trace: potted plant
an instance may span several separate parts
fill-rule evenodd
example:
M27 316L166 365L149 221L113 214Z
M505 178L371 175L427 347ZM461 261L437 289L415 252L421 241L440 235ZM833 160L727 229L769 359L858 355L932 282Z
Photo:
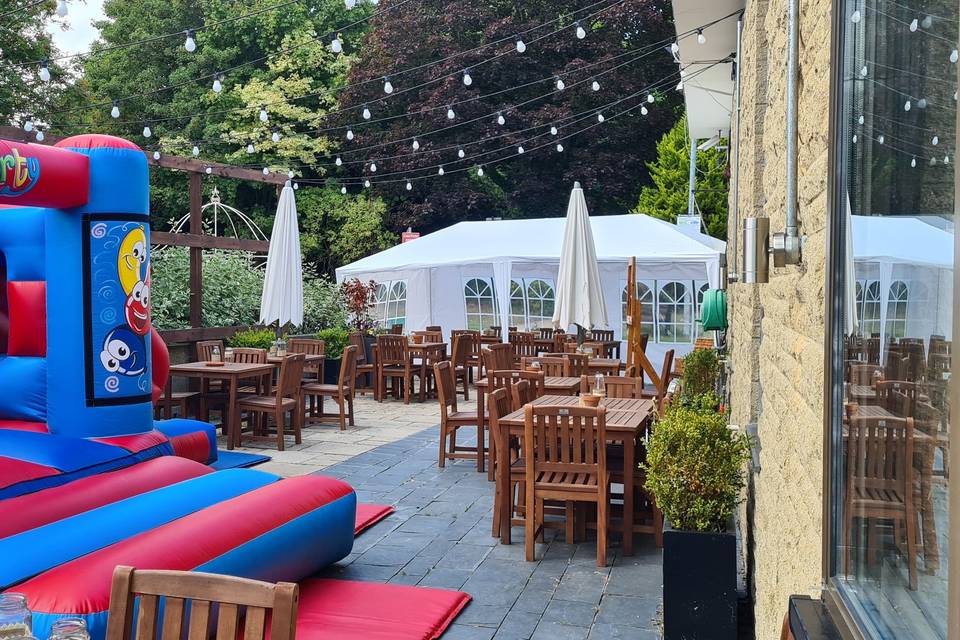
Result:
M241 348L240 347L269 349L277 339L275 332L271 329L267 328L252 328L239 331L232 336L226 343L231 347Z
M349 331L345 328L328 328L319 331L316 335L316 338L324 341L325 345L324 351L325 355L324 361L323 380L324 384L337 384L339 381L339 376L343 351L349 343Z
M737 635L737 582L736 537L732 521L744 482L745 465L750 455L750 438L728 428L725 414L713 410L715 394L710 393L697 407L680 405L669 410L656 424L647 446L646 485L664 515L663 558L663 609L664 637L668 640L687 638L735 639Z
M373 314L372 310L376 302L377 283L372 280L365 282L355 278L342 281L340 287L340 293L349 315L348 323L351 330L359 332L364 337L365 355L368 361L372 361L372 349L377 331L378 323Z

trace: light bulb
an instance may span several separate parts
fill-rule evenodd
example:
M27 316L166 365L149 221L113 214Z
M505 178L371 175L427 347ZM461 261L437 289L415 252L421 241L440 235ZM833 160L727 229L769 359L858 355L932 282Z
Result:
M473 82L469 69L465 69L463 73L463 77L462 81L465 86L470 86Z
M505 123L505 118L502 114L502 112L498 112L497 123L499 125L504 125Z
M558 132L558 130L556 126L551 126L550 129L550 134L555 136Z
M27 120L24 124L23 128L25 132L29 132L33 130L34 126L34 124L32 118Z
M857 134L853 134L852 138L852 142L855 144L858 142L858 138Z
M705 35L704 34L702 29L698 29L697 32L697 40L698 44L702 45L706 43L707 40Z
M210 167L206 167L205 169L205 173L207 174L211 174L212 172L212 168Z
M565 84L562 79L558 76L556 78L556 89L558 90L562 90L565 88Z
M119 118L120 115L119 102L115 100L112 107L110 114L112 118Z
M672 54L676 57L679 52L679 46L677 42L673 42L670 46L670 50Z
M910 99L906 100L903 107L905 112L906 111L910 111L912 107L911 103Z
M927 105L927 100L924 98L922 98L917 101L917 106L922 109L925 109Z
M267 110L263 107L262 106L259 112L259 119L260 121L265 123L269 120L269 116Z
M877 140L880 145L884 144L885 138L885 136L881 133L880 135L879 133Z
M222 77L218 75L215 78L212 85L212 90L216 93L220 93L222 90Z
M365 179L364 183L364 187L369 188L371 185L371 183L369 179Z
M931 143L933 146L937 146L939 143L939 139L938 135L934 135L932 138Z
M279 142L281 138L279 131L274 130L271 136L271 140L275 143Z
M683 89L683 82L682 80L677 84L676 89L678 91L682 91Z
M197 48L194 36L195 36L194 30L190 29L185 32L186 36L184 47L187 52L194 52Z
M649 112L646 106L641 106L641 111L640 109L641 115L645 116L648 115Z
M458 151L458 157L462 159L463 158L465 157L465 152L463 148L460 148Z
M949 58L951 63L957 63L958 59L958 50L954 48L951 52L951 53Z
M556 146L556 151L559 152L563 152L564 150L563 144L559 143Z
M299 184L294 182L293 187L294 190L298 190L299 188Z
M916 157L913 157L911 160L911 167L916 167Z
M269 175L269 169L266 167L265 166L262 170L263 175Z
M38 129L37 129L36 133L35 138L38 142L42 142L44 140L45 136L42 130Z
M936 164L936 159L934 158L930 158L929 163L930 166L935 166Z
M943 159L943 161L945 164L949 164L949 156L947 155L945 155Z
M341 157L339 156L337 156L335 160L335 165L338 166L342 166L343 163Z
M866 77L868 73L868 69L866 65L863 65L860 70L860 74L862 77Z
M858 123L861 125L863 125L865 121L864 115L861 114L858 119Z
M407 180L406 185L406 190L408 191L412 190L413 186L411 182Z
M371 119L372 115L371 112L367 106L368 105L364 105L363 107L362 114L363 119L367 120Z
M918 28L919 24L918 20L919 19L915 18L910 22L909 27L910 32L916 32Z
M66 0L59 0L57 6L56 10L56 14L60 17L65 17L68 13L68 8Z
M150 138L152 134L151 127L150 129L149 125L145 125L142 133L144 138Z
M598 113L597 116L597 118L598 122L602 123L606 120L605 119L602 113Z
M587 34L585 30L582 26L578 20L575 24L575 31L577 39L584 39Z
M929 29L932 26L933 20L931 16L928 15L923 18L921 22L921 26L925 29Z
M356 0L344 0L346 9L351 10L356 6Z
M40 80L44 82L49 82L51 78L48 64L49 63L45 60L40 63L39 76Z
M855 24L860 22L862 15L861 17L861 12L858 10L856 10L851 14L850 18L851 22L855 23Z
M521 144L517 149L517 154L519 155L524 153L525 151L524 147Z
M343 50L342 41L340 40L338 35L334 35L331 40L331 51L336 54L340 54Z
M290 179L294 178L295 176L295 175L294 171L290 170L288 170L287 174Z
M246 147L246 152L247 154L251 154L255 153L255 149L254 145L251 141Z
M440 166L438 170L438 175L444 175L444 170L443 166Z
M344 186L342 186L340 192L345 195L347 192L347 188Z
M414 151L419 150L421 145L417 139L414 139L411 146Z
M598 81L597 80L593 80L591 86L592 90L596 92L597 91L599 91L601 87Z
M346 133L346 139L352 141L354 138L354 134L352 130L353 129L348 129Z
M394 87L392 83L388 77L384 77L384 81L383 90L385 94L392 94L394 91Z
M194 145L192 148L192 154L195 156L199 156L200 152L200 149L198 145Z
M370 172L374 173L377 172L377 166L375 162L372 162L369 168Z
M453 106L448 106L447 113L446 111L446 116L448 119L453 120L456 116L456 115L452 107Z
M484 175L484 171L482 166L479 166L477 169L477 173L478 177L482 177Z
M153 154L153 159L158 161L160 159L161 155L162 154L158 151L154 151Z
M518 37L517 41L516 42L516 51L519 53L524 53L526 50L526 46L522 39Z
M655 102L655 98L652 94L648 94L647 98L647 102L652 104L653 103Z

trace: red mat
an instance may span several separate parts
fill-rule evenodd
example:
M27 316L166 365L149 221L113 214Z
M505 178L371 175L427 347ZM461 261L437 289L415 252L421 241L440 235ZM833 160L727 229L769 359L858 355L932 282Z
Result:
M358 504L356 510L355 531L355 535L358 535L395 511L394 506L384 505Z
M300 596L296 634L299 640L321 639L326 640L434 640L440 637L460 612L471 601L471 596L463 592L421 587L330 579L309 579L300 583Z

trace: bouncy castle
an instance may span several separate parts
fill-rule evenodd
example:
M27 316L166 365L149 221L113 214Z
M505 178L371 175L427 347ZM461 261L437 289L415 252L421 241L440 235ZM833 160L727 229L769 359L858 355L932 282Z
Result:
M352 550L356 504L354 489L339 480L317 476L284 479L251 468L215 471L206 465L217 457L213 426L193 420L154 421L152 402L164 379L154 380L151 351L166 349L150 325L150 247L148 167L142 150L125 140L98 134L67 138L53 147L0 140L0 389L0 588L25 594L32 610L34 635L46 639L54 619L82 615L95 639L104 636L112 571L119 563L144 568L199 570L270 580L297 581L346 556Z

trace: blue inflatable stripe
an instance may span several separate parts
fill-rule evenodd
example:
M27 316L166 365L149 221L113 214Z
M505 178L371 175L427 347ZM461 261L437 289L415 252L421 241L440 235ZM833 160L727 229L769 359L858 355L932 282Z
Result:
M197 477L113 503L0 540L0 556L5 560L0 566L0 587L7 588L44 571L120 541L152 529L217 503L227 500L277 481L279 476L258 471L225 471Z
M128 452L116 446L78 438L33 432L10 430L0 430L0 449L6 456L60 470L66 472L112 461L126 456Z

